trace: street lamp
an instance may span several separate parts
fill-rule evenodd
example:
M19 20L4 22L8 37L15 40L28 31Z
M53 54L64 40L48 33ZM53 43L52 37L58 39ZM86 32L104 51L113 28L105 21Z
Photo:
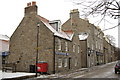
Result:
M39 42L38 44L39 40L39 27L40 25L41 24L37 23L37 42L36 55L36 73L35 77L37 77L37 70L38 58L38 46Z

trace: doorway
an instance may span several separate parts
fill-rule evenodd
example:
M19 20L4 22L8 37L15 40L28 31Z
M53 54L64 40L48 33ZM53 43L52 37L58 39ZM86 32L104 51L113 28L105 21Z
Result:
M69 58L69 69L71 69L71 58Z

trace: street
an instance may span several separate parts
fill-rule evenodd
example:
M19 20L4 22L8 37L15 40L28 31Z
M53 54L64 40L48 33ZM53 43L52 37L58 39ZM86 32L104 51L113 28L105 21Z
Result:
M56 74L47 76L43 75L41 75L36 78L35 77L30 79L24 79L27 80L39 80L41 78L52 78L50 79L55 78L70 78L74 79L81 78L89 78L87 79L92 78L109 78L120 79L120 74L119 73L117 74L114 73L114 67L116 62L112 62L112 63L105 64L97 66L92 67L87 69L83 71L77 71L66 74Z
M100 68L97 70L95 70L91 71L79 76L75 76L74 78L120 78L120 74L115 74L114 71L114 67L115 63L108 65L104 67Z
M48 75L38 75L37 79L36 77L35 77L24 79L25 80L37 80L47 78L49 80L49 78L53 79L57 78L55 79L60 78L65 78L72 79L85 78L85 79L88 78L88 79L91 78L109 78L120 79L120 74L119 73L117 74L114 73L114 67L116 63L117 62L113 62L105 64L92 67L84 69L77 70L71 71L73 72L59 73ZM21 73L22 74L18 73L20 74L16 73L11 73L12 74L10 75L10 73L8 75L9 75L12 76L11 75L15 74L18 76L19 75L24 75ZM25 74L24 77L26 75L27 77L27 73L23 73ZM3 75L6 76L7 76L7 73L5 74ZM30 73L29 74L30 76Z

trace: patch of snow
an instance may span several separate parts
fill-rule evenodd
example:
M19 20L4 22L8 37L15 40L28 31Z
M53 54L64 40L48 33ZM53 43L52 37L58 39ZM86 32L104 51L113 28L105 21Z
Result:
M84 76L85 75L82 75L74 77L75 78L80 78Z
M9 37L6 35L4 35L0 34L0 39L3 40L9 40Z
M88 38L89 34L85 32L81 32L79 35L79 40L86 40Z
M18 72L14 73L8 72L10 73L6 72L2 72L1 70L1 77L0 75L1 80L3 78L12 78L25 76L35 75L35 73L28 73Z
M48 75L41 75L36 78L48 78Z

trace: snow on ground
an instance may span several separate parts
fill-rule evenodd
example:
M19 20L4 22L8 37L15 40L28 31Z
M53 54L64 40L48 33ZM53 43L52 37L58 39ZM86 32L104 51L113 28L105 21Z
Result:
M0 78L0 79L5 78L12 78L25 76L35 75L35 73L28 73L18 72L14 73L10 72L4 72L0 71L0 75L1 73Z
M14 73L10 72L2 72L2 70L0 70L0 79L5 78L12 78L26 76L35 75L35 73L31 73L19 72ZM36 78L47 78L51 76L52 77L56 78L57 77L61 77L65 75L59 74L53 74L51 75L41 75ZM109 65L110 64L118 62L116 61L114 62L109 63L102 65L96 66L94 67L98 67L101 68ZM85 70L90 68L81 68L80 71L84 71ZM74 74L72 73L70 74L68 75L70 75ZM78 72L73 72L76 73ZM78 69L77 71L79 71ZM81 76L83 76L82 74ZM76 76L75 78L77 78Z

